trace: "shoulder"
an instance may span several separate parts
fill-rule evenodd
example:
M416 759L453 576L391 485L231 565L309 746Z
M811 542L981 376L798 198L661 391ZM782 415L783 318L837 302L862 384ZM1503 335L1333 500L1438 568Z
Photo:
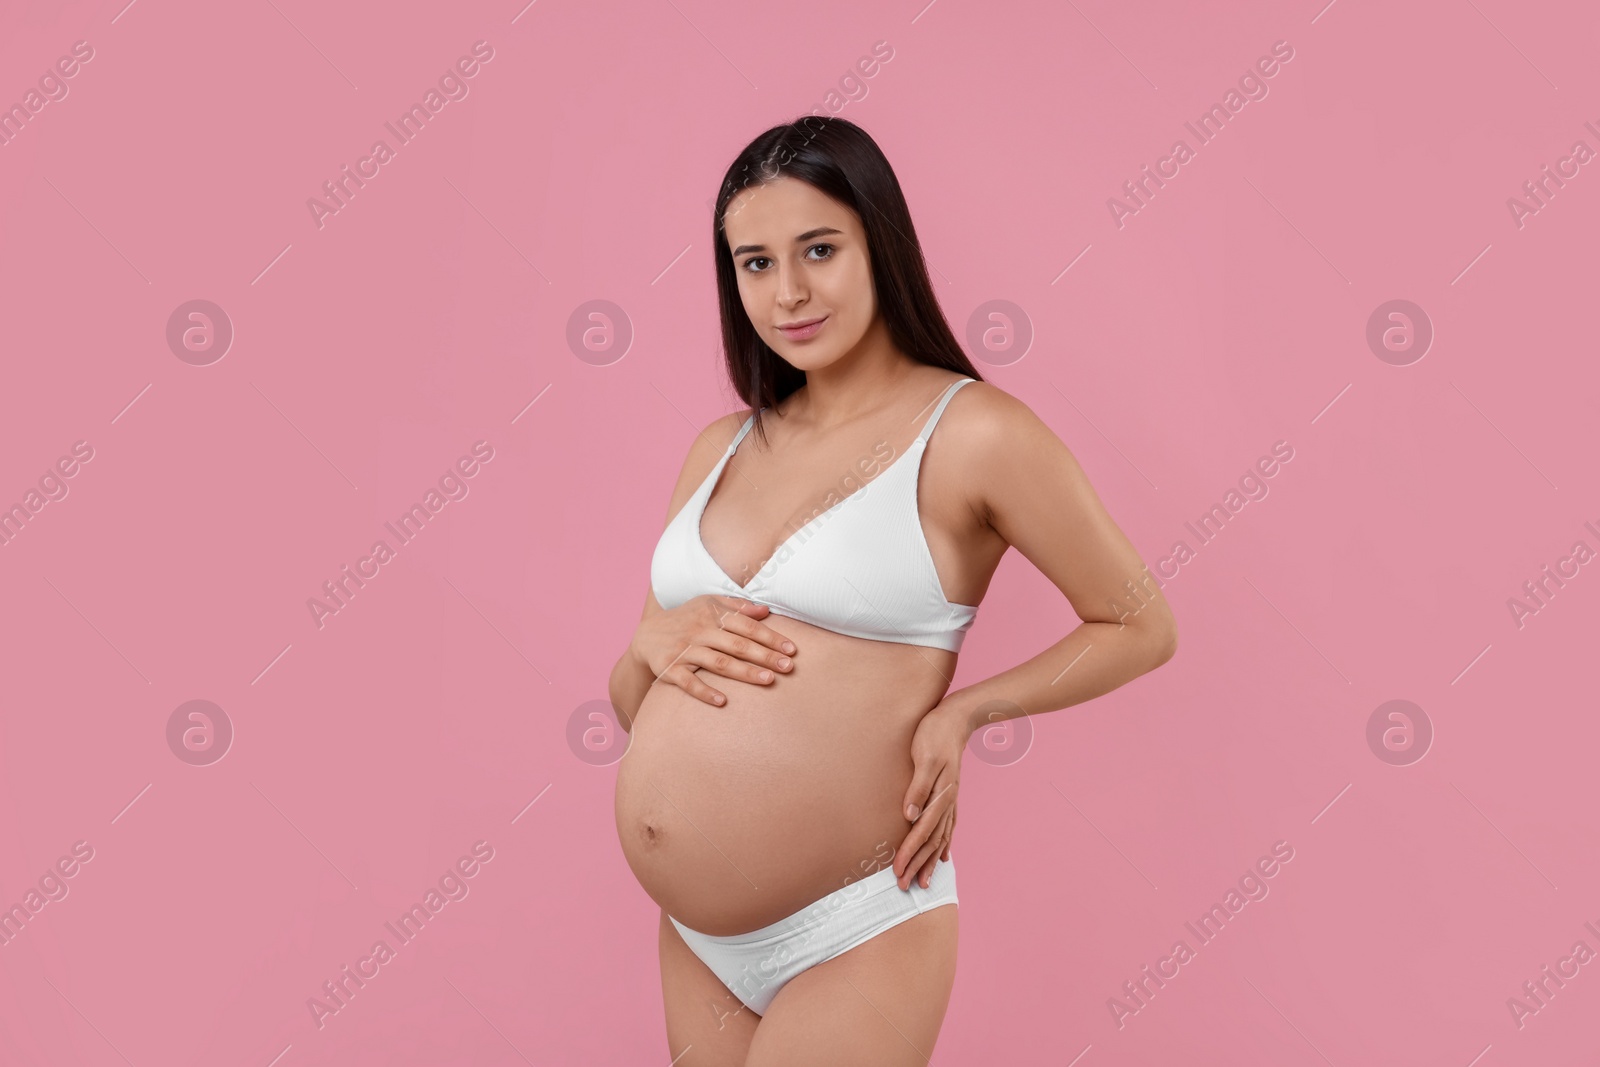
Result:
M714 420L696 431L681 466L668 508L668 522L712 471L753 412L747 408L729 413Z
M682 474L691 478L697 473L702 480L722 457L753 413L752 409L746 408L731 412L714 420L697 431L685 457Z
M745 423L754 414L751 408L744 408L719 417L700 429L697 434L691 453L697 448L708 449L717 459L726 450Z
M989 382L976 381L961 387L951 399L934 439L944 434L943 462L956 480L970 487L973 493L990 505L1008 492L1036 493L1040 485L1078 476L1078 462L1060 436L1027 403Z
M961 388L946 412L948 434L943 460L955 481L964 486L975 508L1009 542L1025 552L1038 549L1027 541L1026 529L1070 529L1085 516L1103 512L1080 462L1053 428L1022 400L989 383L977 382Z
M943 416L941 429L948 430L948 437L959 441L959 451L977 460L986 461L1020 447L1037 445L1044 437L1061 445L1055 434L1026 403L990 382L975 380L960 387L951 398Z

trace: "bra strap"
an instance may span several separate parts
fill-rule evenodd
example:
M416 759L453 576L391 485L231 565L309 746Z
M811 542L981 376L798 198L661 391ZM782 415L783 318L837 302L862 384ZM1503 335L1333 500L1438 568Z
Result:
M740 443L752 427L756 416L753 412L747 419L741 428L725 451L727 456L731 457Z
M950 399L959 388L975 380L971 378L963 378L952 384L945 392L943 396L917 437L917 442L925 442L940 418Z

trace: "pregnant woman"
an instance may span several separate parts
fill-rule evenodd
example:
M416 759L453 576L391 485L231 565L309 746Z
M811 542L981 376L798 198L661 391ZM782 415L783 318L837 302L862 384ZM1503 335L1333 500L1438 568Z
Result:
M981 380L942 318L900 186L878 146L855 124L811 117L758 136L731 165L715 206L714 249L727 371L748 407L705 426L688 449L652 561L642 619L610 678L610 697L631 737L617 774L615 815L623 854L644 889L660 907L659 951L669 1057L676 1067L927 1064L953 989L957 939L956 875L950 852L962 752L972 733L993 721L1080 704L1155 668L1174 655L1177 631L1166 603L1062 441L1022 402ZM958 653L1000 559L1013 546L1065 595L1083 623L1023 663L951 693Z

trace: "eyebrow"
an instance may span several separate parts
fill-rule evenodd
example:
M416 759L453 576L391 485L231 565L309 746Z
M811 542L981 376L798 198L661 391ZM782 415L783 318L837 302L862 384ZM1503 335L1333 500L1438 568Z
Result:
M843 235L843 232L831 227L824 226L813 229L799 235L794 239L795 243L801 243L820 236L831 235ZM746 244L732 250L732 255L738 255L747 252L762 252L767 251L766 246L759 244Z

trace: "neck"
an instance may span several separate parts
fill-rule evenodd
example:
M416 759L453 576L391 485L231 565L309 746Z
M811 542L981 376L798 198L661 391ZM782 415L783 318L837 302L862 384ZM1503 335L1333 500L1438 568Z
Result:
M798 414L810 427L822 432L851 423L881 408L887 400L903 393L904 385L923 368L892 345L880 321L850 353L827 366L806 372L806 384L795 399L801 401L787 414Z

